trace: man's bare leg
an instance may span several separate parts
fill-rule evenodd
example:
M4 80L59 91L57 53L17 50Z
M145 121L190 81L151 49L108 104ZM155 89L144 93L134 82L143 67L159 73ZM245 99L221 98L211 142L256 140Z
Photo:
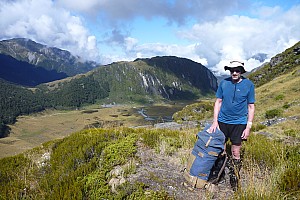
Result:
M240 155L241 145L232 145L231 147L231 151L232 155L230 159L227 161L229 161L228 164L229 174L231 187L232 187L234 191L237 191L240 186L240 180L239 182L240 177L239 172L241 168L241 162Z

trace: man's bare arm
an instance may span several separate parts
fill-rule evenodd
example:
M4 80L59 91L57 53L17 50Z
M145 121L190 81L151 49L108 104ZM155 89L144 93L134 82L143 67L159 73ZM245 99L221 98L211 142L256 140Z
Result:
M217 98L214 105L214 111L213 122L210 128L209 129L210 132L215 132L216 128L218 128L219 124L218 126L218 117L221 107L222 103L222 99L218 98Z

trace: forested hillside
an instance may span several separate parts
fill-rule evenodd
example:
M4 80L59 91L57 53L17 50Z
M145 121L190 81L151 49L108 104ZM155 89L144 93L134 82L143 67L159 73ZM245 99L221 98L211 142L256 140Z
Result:
M9 130L8 130L6 125L9 124L14 123L17 116L19 115L23 115L43 110L45 107L45 99L43 94L38 90L31 90L23 87L8 83L8 82L1 79L0 80L0 128L1 132L0 133L0 137L7 136Z

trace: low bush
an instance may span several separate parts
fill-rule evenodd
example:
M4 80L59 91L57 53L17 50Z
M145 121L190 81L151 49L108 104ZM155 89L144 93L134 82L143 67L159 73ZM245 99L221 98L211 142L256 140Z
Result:
M23 155L21 154L12 157L2 158L0 161L0 199L21 199L25 196L27 191L30 187L29 182L30 178L29 174L31 169L30 167L31 161ZM28 195L27 197L32 197L32 195Z
M180 111L176 112L172 117L173 117L174 121L178 122L185 121L197 121L211 118L213 116L213 112L214 106L213 102L201 101L201 102L189 105L184 108Z
M251 130L255 132L263 129L266 128L266 125L259 123L258 124L254 124L251 129Z
M284 109L288 109L291 105L287 103L286 103L281 107Z
M282 94L280 94L276 96L275 99L276 101L283 100L285 96Z
M283 110L279 109L273 109L271 110L267 110L265 114L265 118L267 119L271 119L273 118L282 116Z

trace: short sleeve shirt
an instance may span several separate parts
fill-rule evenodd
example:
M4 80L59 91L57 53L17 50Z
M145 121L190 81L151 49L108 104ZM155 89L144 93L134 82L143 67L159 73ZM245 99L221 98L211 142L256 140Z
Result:
M216 97L222 99L222 103L220 111L218 117L218 121L228 124L247 124L248 108L248 104L252 104L255 103L255 97L254 84L248 79L244 78L238 83L233 83L231 77L223 80L220 83L216 93Z

